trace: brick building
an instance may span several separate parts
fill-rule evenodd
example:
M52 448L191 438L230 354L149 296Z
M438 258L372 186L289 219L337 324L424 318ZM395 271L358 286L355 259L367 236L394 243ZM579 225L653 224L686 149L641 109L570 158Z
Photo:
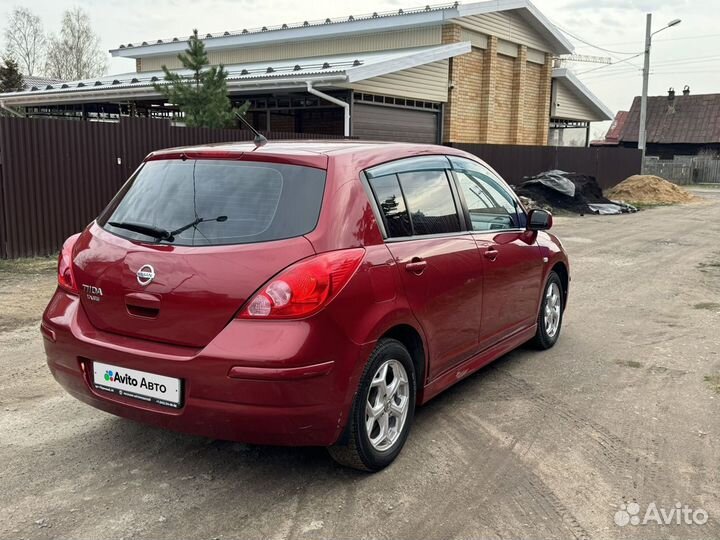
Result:
M449 5L334 19L235 32L226 31L203 36L211 63L226 66L230 98L237 103L251 101L249 119L260 129L325 134L346 134L362 138L426 142L546 145L550 128L589 126L590 122L611 119L609 112L578 80L553 71L553 58L573 52L571 44L529 0L495 0L487 2ZM109 121L128 115L181 118L155 91L152 84L162 80L161 66L181 70L177 55L186 48L186 38L170 38L123 45L111 51L113 56L135 59L136 72L91 80L36 86L25 92L0 96L6 106L21 107L30 116L63 115ZM556 116L560 99L572 105L562 117Z

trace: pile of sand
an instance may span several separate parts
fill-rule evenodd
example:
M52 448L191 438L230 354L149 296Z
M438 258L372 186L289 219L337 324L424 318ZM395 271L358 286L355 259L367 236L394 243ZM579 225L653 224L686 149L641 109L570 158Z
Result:
M607 197L613 200L621 200L632 204L651 205L658 205L684 203L693 201L695 197L688 191L660 177L651 175L633 175L609 190L605 193Z

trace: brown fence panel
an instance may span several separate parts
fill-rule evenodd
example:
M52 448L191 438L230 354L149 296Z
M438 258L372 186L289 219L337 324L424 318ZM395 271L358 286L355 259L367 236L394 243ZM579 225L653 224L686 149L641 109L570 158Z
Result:
M118 144L117 130L111 124L90 123L77 130L79 123L68 121L29 121L24 119L2 118L0 122L0 151L3 163L3 204L4 224L2 233L6 244L4 256L12 258L21 256L48 254L57 250L67 236L83 228L106 203L121 184L125 172L114 165L112 148Z
M97 216L124 182L151 151L165 148L189 145L251 140L253 136L249 131L173 127L167 121L148 119L124 119L119 123L99 123L64 120L50 120L11 118L0 118L0 239L0 257L7 258L52 254L58 250L65 238L82 229ZM272 132L266 135L271 139L344 138L320 135Z
M511 184L519 184L524 177L535 175L546 170L556 169L594 176L603 189L607 189L617 184L632 174L638 174L641 169L641 152L636 149L609 147L565 147L477 144L464 144L456 143L451 146L464 150L481 158L500 173Z
M633 148L607 147L589 148L598 152L596 179L603 189L608 189L618 184L630 176L641 172L642 154L640 150Z

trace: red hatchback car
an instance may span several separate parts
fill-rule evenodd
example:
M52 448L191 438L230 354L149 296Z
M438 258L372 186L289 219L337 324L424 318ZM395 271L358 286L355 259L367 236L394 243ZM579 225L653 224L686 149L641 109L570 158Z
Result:
M249 143L165 150L151 154L93 224L66 241L59 258L59 286L44 314L41 328L49 367L57 381L73 396L106 412L169 429L216 438L260 444L328 446L337 461L364 470L379 470L394 460L407 439L416 406L507 352L530 340L543 349L555 345L568 295L568 259L559 241L548 232L553 218L546 211L526 211L507 184L485 163L459 150L437 146L354 142L276 142L257 148Z

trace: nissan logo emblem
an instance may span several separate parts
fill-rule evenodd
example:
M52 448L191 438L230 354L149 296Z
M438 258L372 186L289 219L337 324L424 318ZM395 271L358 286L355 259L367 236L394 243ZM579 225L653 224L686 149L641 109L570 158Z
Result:
M151 283L154 279L156 275L154 268L150 265L146 264L139 269L136 274L137 280L140 285L144 287Z

